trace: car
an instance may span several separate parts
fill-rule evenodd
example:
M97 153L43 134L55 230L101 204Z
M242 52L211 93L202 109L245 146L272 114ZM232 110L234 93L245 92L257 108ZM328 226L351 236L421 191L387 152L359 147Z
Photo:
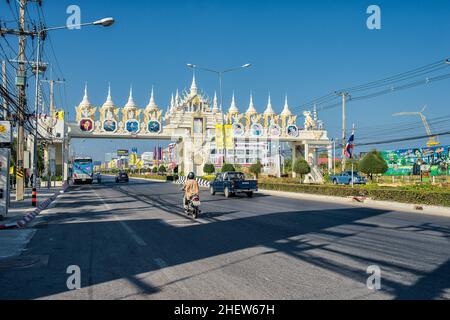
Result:
M345 171L338 175L331 175L328 179L334 184L351 184L352 182L352 172L350 171ZM366 178L362 177L357 171L353 171L353 184L366 184L367 182Z
M254 192L258 190L258 185L256 180L245 180L245 175L241 172L234 172L229 171L231 172L217 173L215 179L210 182L210 194L214 195L218 192L223 192L226 198L227 198L238 193L245 193L248 197L252 197Z
M119 171L116 175L115 178L115 182L118 183L122 181L127 182L129 182L129 178L127 172L123 171Z

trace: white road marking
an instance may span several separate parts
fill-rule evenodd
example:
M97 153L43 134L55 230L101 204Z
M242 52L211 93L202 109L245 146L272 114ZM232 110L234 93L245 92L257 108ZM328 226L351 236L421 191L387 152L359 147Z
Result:
M125 223L124 221L120 220L117 216L113 215L113 219L114 219L119 222L119 223L125 230L133 239L139 246L147 246L146 242L134 232L132 228ZM99 196L95 189L92 189L95 195L99 198L103 205L108 211L112 209L111 208L107 202L102 198Z

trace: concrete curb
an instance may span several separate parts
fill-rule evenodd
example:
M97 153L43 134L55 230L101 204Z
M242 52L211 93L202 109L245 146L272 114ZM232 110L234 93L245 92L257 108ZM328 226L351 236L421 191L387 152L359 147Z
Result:
M12 223L0 225L0 230L16 228L23 228L37 216L46 208L57 198L59 194L65 193L69 187L69 184L65 181L63 185L63 190L57 192L49 198L44 201L34 210L25 215L23 218L15 223Z
M361 197L341 197L321 195L302 193L260 189L258 193L283 197L306 200L312 201L325 202L339 203L351 205L353 206L383 209L388 209L391 211L401 211L442 216L450 217L450 207L444 207L427 205L413 204L377 200Z

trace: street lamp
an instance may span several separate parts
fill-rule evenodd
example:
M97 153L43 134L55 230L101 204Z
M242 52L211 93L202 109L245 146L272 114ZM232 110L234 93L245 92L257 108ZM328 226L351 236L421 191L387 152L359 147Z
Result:
M218 75L219 83L220 108L220 110L222 114L222 122L224 126L225 122L223 107L222 85L222 77L224 73L228 73L234 71L251 67L251 64L249 63L244 64L238 67L235 67L223 70L216 70L209 68L207 68L193 64L188 63L187 66L188 67L192 69L197 69L214 73ZM223 155L224 153L224 164L226 161L226 149L224 144ZM223 125L223 136L225 136L225 128Z
M46 28L40 30L34 33L37 37L37 48L36 52L37 58L36 58L35 81L35 128L34 147L34 151L33 155L34 159L33 164L33 184L34 192L36 187L37 169L37 148L38 126L38 96L40 59L40 46L41 38L49 31L65 29L68 29L85 26L96 25L108 27L114 24L115 20L110 17L108 17L92 22L75 25L68 25L56 27ZM63 146L64 144L64 136L63 138ZM50 115L51 117L54 115Z

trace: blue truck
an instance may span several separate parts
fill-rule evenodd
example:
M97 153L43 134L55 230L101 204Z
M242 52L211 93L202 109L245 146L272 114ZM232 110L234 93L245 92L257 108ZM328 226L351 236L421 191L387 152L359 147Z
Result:
M350 171L345 171L338 175L331 175L328 179L334 184L351 184L352 180L352 172ZM353 184L366 184L367 182L366 178L362 177L357 171L353 171Z
M254 192L258 191L258 185L256 180L246 180L245 175L241 172L225 172L223 173L217 173L215 179L210 182L210 194L214 195L218 192L223 192L226 198L228 198L238 193L245 193L248 197L252 197Z

